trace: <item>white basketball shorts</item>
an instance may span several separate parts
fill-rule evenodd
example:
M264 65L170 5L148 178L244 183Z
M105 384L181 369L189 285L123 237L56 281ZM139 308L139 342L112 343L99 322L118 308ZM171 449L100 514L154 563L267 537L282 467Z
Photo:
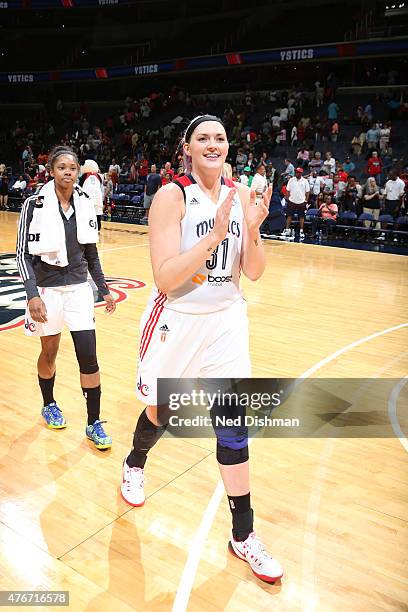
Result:
M246 301L239 300L227 309L207 314L186 314L163 308L158 318L154 316L153 308L146 309L141 320L141 335L137 381L137 397L146 404L155 406L157 402L157 378L247 378L251 376L247 311Z
M95 329L94 304L94 298L92 289L89 283L82 283L75 285L71 285L60 287L38 287L39 295L46 307L47 313L47 323L42 323L34 322L31 318L27 304L25 319L25 334L31 336L47 336L59 334L62 330L65 323L70 331L90 330Z

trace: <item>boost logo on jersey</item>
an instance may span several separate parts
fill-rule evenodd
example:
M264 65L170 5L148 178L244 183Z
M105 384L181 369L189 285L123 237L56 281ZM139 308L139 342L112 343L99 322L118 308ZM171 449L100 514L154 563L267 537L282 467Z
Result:
M208 283L211 284L215 284L219 285L219 284L232 282L232 275L226 276L214 276L210 274L208 276Z
M0 332L16 328L26 324L25 320L26 296L23 283L19 275L16 262L16 258L14 253L8 253L4 254L0 254ZM122 302L127 299L129 290L139 289L147 286L144 282L139 280L117 277L106 277L107 284L117 303ZM106 303L97 295L95 295L95 307L103 307Z

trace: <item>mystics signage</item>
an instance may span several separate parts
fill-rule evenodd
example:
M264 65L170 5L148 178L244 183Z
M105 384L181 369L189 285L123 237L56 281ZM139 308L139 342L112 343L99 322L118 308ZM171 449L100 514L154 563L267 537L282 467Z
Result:
M331 45L324 45L245 52L190 58L184 58L162 62L132 66L100 67L78 70L37 72L30 72L17 74L0 73L0 82L7 82L12 85L24 85L47 81L77 81L103 79L147 77L165 73L195 72L232 66L249 66L253 65L290 64L302 62L333 60L343 60L353 58L368 58L372 56L383 57L395 55L406 55L408 51L408 38L401 39L366 41L355 41L351 43L335 43Z

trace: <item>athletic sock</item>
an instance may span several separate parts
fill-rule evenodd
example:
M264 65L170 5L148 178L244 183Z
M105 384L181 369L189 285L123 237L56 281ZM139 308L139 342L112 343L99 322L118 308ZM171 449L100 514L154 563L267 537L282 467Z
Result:
M55 373L51 378L47 379L41 378L38 374L38 379L43 399L43 405L46 406L51 403L55 401L53 393L54 384L55 380Z
M232 527L233 536L235 541L245 541L249 535L253 530L253 511L250 505L250 493L240 496L228 496L228 500L232 516L233 529Z
M139 417L133 439L133 447L129 455L126 460L127 465L131 468L134 467L144 468L148 452L158 441L166 430L167 425L161 426L156 426L148 417L145 409Z
M101 389L100 385L93 388L82 388L83 394L86 400L87 406L87 416L88 420L86 424L91 425L97 420L99 420L100 414L100 405Z

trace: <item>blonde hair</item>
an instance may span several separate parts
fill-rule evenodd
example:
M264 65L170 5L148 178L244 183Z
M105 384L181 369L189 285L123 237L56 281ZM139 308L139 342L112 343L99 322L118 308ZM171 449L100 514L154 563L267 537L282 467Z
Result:
M96 161L87 159L89 160L86 160L81 168L81 174L90 173L99 173L99 167Z
M232 172L232 168L230 164L225 162L223 165L222 174L225 178L233 179L232 178L233 174Z

